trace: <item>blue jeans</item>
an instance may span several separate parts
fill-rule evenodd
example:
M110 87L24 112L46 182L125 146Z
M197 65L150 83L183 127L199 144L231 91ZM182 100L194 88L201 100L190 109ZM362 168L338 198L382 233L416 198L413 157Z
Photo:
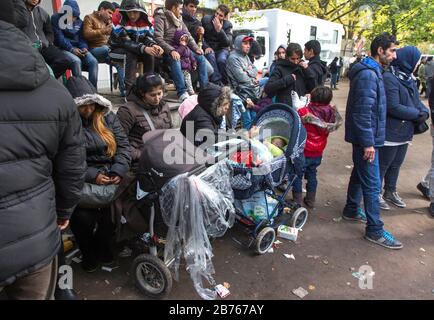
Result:
M259 85L262 89L263 86L264 88L269 79L269 77L264 77L260 79L259 80Z
M90 52L97 60L99 63L103 63L110 64L110 55L109 57L110 48L105 45L103 46L91 49ZM117 71L119 78L119 84L120 92L126 93L125 92L125 71L124 66L121 65L121 63L113 63L113 65Z
M89 51L84 58L80 58L74 54L68 51L64 51L67 55L71 62L71 69L73 76L80 76L83 69L89 73L89 80L97 89L98 73L98 62L96 58Z
M383 230L383 223L380 218L379 198L381 186L379 164L378 148L375 149L375 158L373 163L363 159L364 153L364 148L353 144L353 155L352 155L354 167L352 171L348 187L346 204L343 211L343 215L350 217L356 217L363 195L364 207L367 219L366 235L376 237L381 235Z
M322 156L318 157L305 157L304 167L303 172L304 177L307 181L306 188L307 192L316 192L317 187L318 183L317 178L317 169L321 163L322 159ZM293 186L293 191L297 193L302 193L302 180L303 176L297 176Z
M331 75L331 79L330 88L336 88L337 84L338 74L336 73L332 73Z
M254 110L250 109L246 109L246 111L242 113L242 128L249 130L251 127L253 122L256 117L257 113Z
M379 149L379 157L380 173L381 183L384 179L384 190L392 192L396 192L396 187L401 165L404 161L407 152L408 144L397 146L384 146Z
M171 75L175 85L177 91L178 97L185 93L187 90L185 82L184 75L181 68L181 64L179 60L174 60L170 55L165 58L169 65L171 70ZM203 55L198 55L193 52L193 54L197 62L199 75L199 81L201 89L207 86L209 81L208 80L207 66L205 58Z
M229 51L225 49L223 49L206 55L206 59L209 61L212 66L214 70L214 72L211 77L210 81L214 83L224 82L222 83L226 84L227 82L226 65L226 61L229 55Z

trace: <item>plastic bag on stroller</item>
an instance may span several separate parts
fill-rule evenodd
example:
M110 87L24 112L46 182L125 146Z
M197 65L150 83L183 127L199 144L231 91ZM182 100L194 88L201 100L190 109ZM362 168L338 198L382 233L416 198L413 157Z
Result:
M211 259L213 255L209 237L221 237L233 224L235 219L234 198L230 183L232 172L229 165L223 161L212 166L198 176L190 176L183 174L174 178L162 188L160 199L161 209L163 218L169 229L167 235L164 257L165 262L174 261L171 265L175 274L175 279L179 278L178 270L182 254L186 262L187 268L196 290L201 297L208 300L216 298L216 292L211 289L204 288L202 281L204 277L210 285L215 286L215 282L212 276L215 272Z

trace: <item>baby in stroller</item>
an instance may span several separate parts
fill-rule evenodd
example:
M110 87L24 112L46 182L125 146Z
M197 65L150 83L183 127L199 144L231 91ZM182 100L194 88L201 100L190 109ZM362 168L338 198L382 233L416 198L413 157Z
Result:
M308 211L294 202L288 202L286 198L298 174L303 169L303 152L306 139L306 132L296 111L283 104L272 104L259 112L254 122L258 133L257 139L267 145L273 155L273 160L250 167L243 163L233 161L234 176L232 180L232 187L234 191L237 218L247 229L250 235L248 246L254 245L255 251L260 254L267 252L274 242L276 230L280 225L290 225L296 228L302 228L307 219ZM286 187L280 195L276 192L276 187L281 185L285 180L289 181Z

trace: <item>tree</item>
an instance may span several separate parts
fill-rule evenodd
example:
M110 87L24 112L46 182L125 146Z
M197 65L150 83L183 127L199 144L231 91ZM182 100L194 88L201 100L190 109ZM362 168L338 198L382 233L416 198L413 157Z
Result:
M241 11L246 11L252 9L263 9L278 8L331 21L340 23L344 26L345 32L344 38L348 41L354 38L363 36L371 40L375 35L386 31L396 35L403 44L410 44L415 45L434 42L434 22L433 18L434 14L434 1L430 0L315 0L302 1L296 0L223 0L222 2L226 4L231 8L237 8Z

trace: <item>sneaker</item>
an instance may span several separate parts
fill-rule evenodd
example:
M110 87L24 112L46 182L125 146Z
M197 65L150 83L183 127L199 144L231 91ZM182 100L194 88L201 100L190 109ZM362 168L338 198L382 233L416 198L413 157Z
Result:
M352 217L350 217L344 214L342 214L342 219L349 221L359 222L362 223L366 223L367 221L366 215L362 208L358 208L356 215Z
M379 201L380 209L384 210L388 210L392 209L390 207L385 200L384 200L382 195L380 193L379 197Z
M430 203L429 210L430 213L433 218L434 218L434 203Z
M421 184L423 183L419 183L417 186L417 188L427 200L430 200L429 193L429 188L426 187Z
M385 191L383 195L384 200L388 201L400 208L405 208L406 206L405 202L403 202L402 198L399 196L397 192L395 192Z
M403 248L403 247L402 243L395 239L392 234L384 230L383 231L382 235L378 237L366 235L363 237L367 240L370 241L387 248L392 249L399 249Z
M189 97L189 94L187 92L183 93L180 97L179 95L179 102L181 102L181 103Z

